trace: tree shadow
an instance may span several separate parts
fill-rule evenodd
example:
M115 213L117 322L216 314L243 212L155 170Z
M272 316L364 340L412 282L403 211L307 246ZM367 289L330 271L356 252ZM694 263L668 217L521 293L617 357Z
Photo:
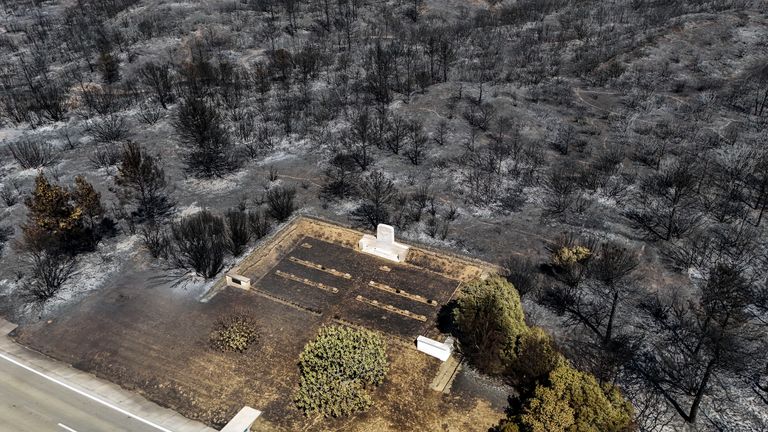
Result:
M453 317L454 311L458 305L456 300L451 300L440 308L437 315L437 328L443 333L458 336L458 330L455 325Z

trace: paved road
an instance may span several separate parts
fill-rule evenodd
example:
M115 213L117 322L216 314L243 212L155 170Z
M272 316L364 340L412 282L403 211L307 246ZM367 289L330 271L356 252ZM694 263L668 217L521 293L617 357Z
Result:
M103 403L98 402L58 383L50 380L4 358L0 357L0 432L116 432L120 431L133 432L160 432L168 429L155 427Z

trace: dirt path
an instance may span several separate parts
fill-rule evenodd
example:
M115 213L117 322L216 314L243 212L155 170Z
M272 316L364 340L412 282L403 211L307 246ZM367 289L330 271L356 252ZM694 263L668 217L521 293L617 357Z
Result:
M308 182L315 186L320 187L322 186L311 178L309 178L294 176L287 175L278 173L278 178L286 178L295 180L304 181Z
M619 92L615 92L592 90L586 90L580 87L574 87L573 91L577 98L584 104L595 109L614 115L621 115L617 112L594 104L585 99L582 93L599 94L617 96L624 96L624 93ZM741 122L742 120L732 118L723 116L719 116L720 119L728 122L720 128L718 128L711 126L703 127L716 133L722 138L721 130L727 127L734 122ZM653 93L653 95L669 98L683 105L689 104L686 100L677 96L660 93ZM649 124L655 124L655 122L636 118L633 121Z

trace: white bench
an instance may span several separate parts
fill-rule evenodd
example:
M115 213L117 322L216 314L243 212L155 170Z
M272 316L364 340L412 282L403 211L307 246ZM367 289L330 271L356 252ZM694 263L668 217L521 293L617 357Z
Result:
M359 241L359 247L362 252L377 256L395 262L405 262L409 250L409 246L395 242L394 227L384 224L378 224L376 237L366 234Z

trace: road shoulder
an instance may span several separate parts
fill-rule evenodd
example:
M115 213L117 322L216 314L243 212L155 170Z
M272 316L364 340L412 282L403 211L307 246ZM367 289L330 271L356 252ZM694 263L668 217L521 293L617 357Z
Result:
M176 432L213 432L214 430L198 422L192 421L169 409L161 407L137 394L121 388L114 384L47 357L42 354L18 344L7 335L17 327L13 324L0 317L0 353L9 359L34 370L57 382L65 384L78 392L89 395L104 402L115 406L136 416L150 421L155 424ZM1 357L0 361L10 361ZM51 382L51 385L62 385ZM106 406L103 409L113 409Z

